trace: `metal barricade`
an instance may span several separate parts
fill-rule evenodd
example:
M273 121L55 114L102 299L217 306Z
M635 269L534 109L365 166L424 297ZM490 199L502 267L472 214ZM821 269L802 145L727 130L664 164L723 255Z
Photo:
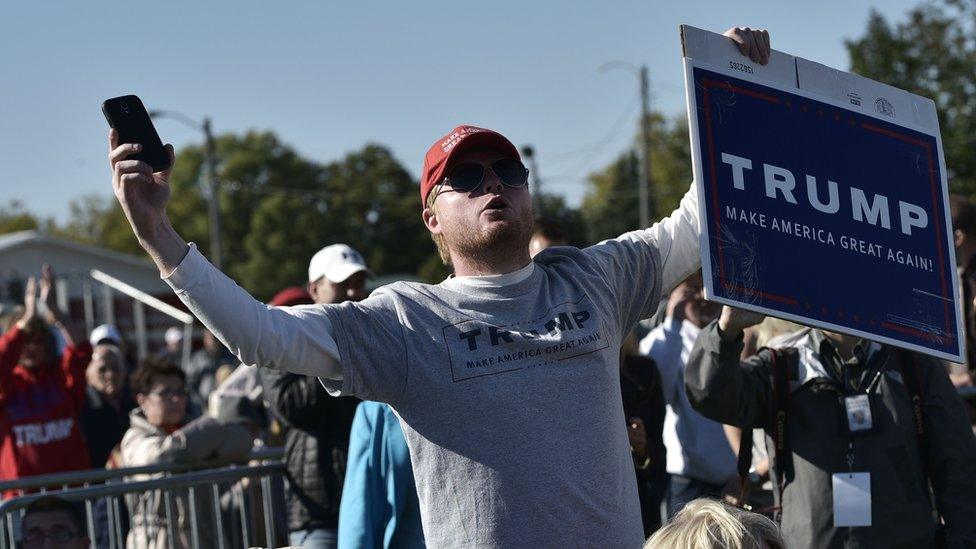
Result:
M108 469L103 468L33 476L10 480L0 481L0 494L11 492L21 495L35 491L46 492L52 490L65 490L71 487L87 487L137 475L158 474L169 474L222 467L232 463L225 460L187 464L167 463L135 467ZM241 463L256 461L281 461L285 452L280 446L252 450L247 459Z
M210 548L250 547L264 543L266 547L276 547L276 523L275 502L279 500L271 487L276 479L280 488L285 466L279 461L249 466L234 466L176 474L140 481L108 482L103 485L18 496L0 503L0 549L12 549L17 546L20 522L28 505L44 496L55 495L68 501L82 503L85 509L85 520L93 549L100 530L95 510L101 508L105 514L105 536L109 549L121 549L125 547ZM133 519L127 538L123 525L121 499Z

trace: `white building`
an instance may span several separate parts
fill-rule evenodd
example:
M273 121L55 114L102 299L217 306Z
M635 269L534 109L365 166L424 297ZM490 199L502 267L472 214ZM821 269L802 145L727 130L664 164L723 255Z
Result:
M162 281L154 264L145 257L138 257L54 236L38 231L22 231L0 235L0 300L8 304L22 302L24 283L29 275L40 275L42 263L50 264L56 277L59 303L75 320L83 322L88 331L99 324L108 323L116 324L131 342L137 341L138 315L133 299L92 278L92 270L98 270L140 291L185 310L167 285ZM150 347L156 347L167 327L180 324L176 319L145 307L146 338Z

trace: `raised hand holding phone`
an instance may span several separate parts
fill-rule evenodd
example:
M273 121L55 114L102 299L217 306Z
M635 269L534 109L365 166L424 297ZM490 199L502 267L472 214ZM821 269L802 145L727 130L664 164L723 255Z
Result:
M154 172L160 172L170 168L172 161L161 140L153 124L150 114L139 97L132 94L109 99L103 102L102 111L111 128L115 129L118 134L119 144L138 144L142 147L131 159L146 162Z
M130 158L142 149L142 145L137 143L120 144L118 130L112 129L109 133L109 160L112 170L113 190L140 244L149 254L162 274L166 276L174 270L186 253L188 246L172 227L166 213L166 206L170 197L169 177L175 158L173 147L168 144L164 147L169 159L169 168L155 173L147 162Z

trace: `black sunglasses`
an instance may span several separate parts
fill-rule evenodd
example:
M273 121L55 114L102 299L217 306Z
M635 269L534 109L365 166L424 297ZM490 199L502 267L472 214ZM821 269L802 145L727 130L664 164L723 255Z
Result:
M445 177L444 184L449 185L454 191L467 192L475 190L482 184L487 170L491 170L502 183L509 187L521 187L527 184L529 171L518 159L504 158L495 161L487 166L476 163L461 163L454 167L449 176Z

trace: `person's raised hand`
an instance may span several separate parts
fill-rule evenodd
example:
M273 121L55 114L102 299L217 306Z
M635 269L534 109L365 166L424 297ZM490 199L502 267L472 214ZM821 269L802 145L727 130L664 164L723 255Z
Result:
M40 302L46 307L46 320L51 323L57 321L60 312L56 300L56 292L54 286L54 274L49 264L42 265L42 274L39 282L40 292Z
M686 305L695 298L696 292L689 286L682 284L677 287L671 292L666 309L667 317L671 318L676 321L681 322L686 316L685 311Z
M171 162L170 168L164 171L154 173L148 163L128 158L142 149L140 144L119 144L117 130L111 129L109 135L109 160L113 175L112 180L114 192L137 238L142 242L152 242L159 234L164 225L169 222L166 218L166 208L170 195L169 178L175 158L174 149L169 143L165 146Z
M140 244L150 255L162 275L167 276L177 267L190 248L170 224L166 212L166 208L170 195L169 177L176 158L171 144L165 146L171 162L169 169L154 173L147 163L128 158L142 148L136 144L119 144L117 132L113 129L109 134L109 161L112 168L114 193Z
M765 319L765 315L743 309L727 306L723 306L722 312L719 320L718 325L723 337L729 339L735 339L739 337L745 329L760 323Z
M763 29L752 29L748 27L733 27L722 34L728 37L736 43L741 54L748 57L753 61L762 65L766 65L769 61L771 52L769 33Z
M22 330L28 328L29 324L37 315L37 280L32 274L27 280L25 285L24 302L24 311L17 323L17 327Z

